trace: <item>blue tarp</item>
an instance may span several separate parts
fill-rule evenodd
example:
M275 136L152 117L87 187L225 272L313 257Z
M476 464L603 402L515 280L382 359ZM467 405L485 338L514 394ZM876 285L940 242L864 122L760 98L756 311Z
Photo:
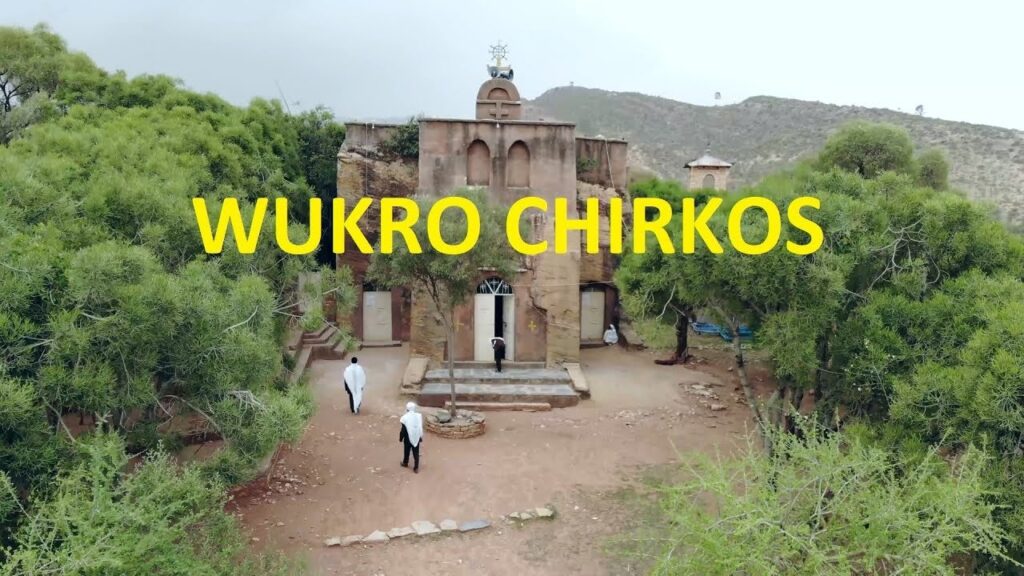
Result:
M716 324L703 322L695 322L691 324L691 326L696 334L701 335L719 335L723 328Z
M740 326L738 330L741 340L753 340L753 331L746 326ZM722 327L719 333L723 340L730 342L733 340L733 335L731 331L728 327Z

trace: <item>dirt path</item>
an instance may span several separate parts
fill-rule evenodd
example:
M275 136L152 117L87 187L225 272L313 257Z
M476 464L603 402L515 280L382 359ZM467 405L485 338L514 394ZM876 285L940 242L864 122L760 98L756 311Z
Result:
M624 525L628 511L608 495L634 481L644 468L678 461L678 452L732 450L749 425L748 408L733 401L733 384L711 370L654 366L652 354L615 348L584 350L582 361L593 395L576 407L544 413L488 412L488 433L471 440L444 440L429 435L424 439L420 474L398 466L401 456L398 419L407 400L396 393L407 359L407 348L364 349L358 355L369 376L364 409L358 417L349 414L341 376L347 361L316 362L309 376L319 407L300 445L286 452L274 468L272 481L261 480L236 494L235 509L254 538L254 545L307 555L314 574L372 575L381 574L520 575L606 574L611 566L601 547ZM410 525L414 520L495 520L506 513L549 504L558 509L558 519L515 527L500 524L481 532L437 538L408 538L381 545L324 548L323 539ZM707 399L692 393L692 384L703 384L720 396L726 411L710 412Z

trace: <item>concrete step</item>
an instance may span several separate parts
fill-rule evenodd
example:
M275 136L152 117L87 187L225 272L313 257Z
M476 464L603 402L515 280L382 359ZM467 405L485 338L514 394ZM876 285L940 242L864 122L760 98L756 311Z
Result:
M332 340L338 333L338 329L333 326L329 326L325 329L315 334L307 334L303 336L303 344L307 345L326 344L331 343L333 346Z
M454 375L456 382L488 384L531 385L558 384L570 384L571 380L567 371L563 369L514 369L504 370L499 373L492 368L455 368ZM433 369L426 372L423 383L448 383L448 369Z
M542 369L546 368L545 362L527 362L503 361L502 365L503 369ZM492 361L455 361L453 366L457 369L471 369L475 368L482 369L494 369L494 362Z
M493 403L546 403L553 407L559 408L573 406L579 403L579 397L569 384L495 384L473 383L456 383L456 399L458 403L482 402ZM450 385L445 383L432 382L425 383L418 394L417 401L421 406L436 407L440 408L445 406L446 401L450 400Z
M607 346L603 340L581 340L580 344L580 348L583 349L602 348Z
M296 361L296 365L289 380L292 384L296 383L305 371L312 359L313 352L311 347L303 346L299 351Z
M525 411L530 412L549 411L553 408L549 402L512 402L508 403L500 402L457 402L458 408L479 411ZM444 408L446 409L450 408L451 402L446 400Z
M392 341L364 341L360 342L359 349L368 348L401 347L401 341L390 340Z

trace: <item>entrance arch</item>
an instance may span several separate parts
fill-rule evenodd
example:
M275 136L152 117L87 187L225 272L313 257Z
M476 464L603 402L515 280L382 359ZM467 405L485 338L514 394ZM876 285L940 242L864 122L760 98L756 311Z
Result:
M478 285L474 301L474 361L490 361L494 358L490 340L494 336L503 338L506 346L505 359L512 362L515 357L515 299L512 287L501 278L492 277L485 280Z

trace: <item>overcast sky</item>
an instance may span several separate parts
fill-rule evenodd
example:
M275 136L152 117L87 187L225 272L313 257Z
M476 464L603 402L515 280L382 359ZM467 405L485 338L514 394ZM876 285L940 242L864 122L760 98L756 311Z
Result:
M714 105L714 92L721 91L723 104L763 95L898 109L911 113L921 103L927 116L1024 129L1024 3L1007 0L946 1L855 0L842 3L825 0L665 0L512 0L503 2L251 0L244 2L176 0L172 2L125 0L0 0L0 23L27 26L46 21L73 49L86 52L103 68L134 73L163 73L182 79L191 89L213 92L242 105L254 96L279 97L278 84L293 109L325 104L341 118L387 118L422 113L435 116L471 117L476 89L485 78L489 44L505 41L522 95L531 99L549 88L570 84L619 91L635 91L703 105Z

